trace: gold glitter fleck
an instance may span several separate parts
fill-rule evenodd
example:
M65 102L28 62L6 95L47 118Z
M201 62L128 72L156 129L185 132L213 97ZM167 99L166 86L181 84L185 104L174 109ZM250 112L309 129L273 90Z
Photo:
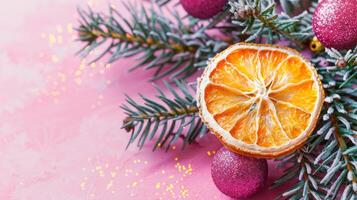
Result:
M183 186L181 186L180 191L180 196L184 198L188 197L189 195L189 190L187 189Z
M63 29L61 25L57 25L57 27L56 28L58 33L62 33L63 31Z
M86 181L85 183L84 181L80 183L81 190L84 190L85 189Z
M174 160L177 161L178 161L178 157L175 157Z
M57 63L59 60L59 59L56 55L52 55L51 58L51 59L53 63Z
M86 66L84 63L81 63L79 67L80 70L84 70Z
M137 186L138 183L136 181L132 183L132 185L133 187Z
M75 76L80 76L82 73L82 71L78 70L75 71Z
M49 34L48 40L51 47L52 46L56 43L56 38L53 34Z
M63 43L63 39L61 35L58 35L57 38L57 42L58 44L62 44Z
M111 180L110 180L106 187L106 190L109 190L113 185L113 181Z
M170 175L169 178L169 179L173 179L174 177L174 175Z
M70 23L68 23L67 26L67 33L71 34L73 31L73 25Z
M56 90L55 90L51 92L51 95L55 97L60 95L60 92Z
M57 74L61 82L65 82L66 80L66 75L64 73L60 72L57 73Z
M81 85L82 83L82 79L80 78L76 78L75 81L77 85Z
M94 69L95 67L96 69L96 63L93 63L89 66Z
M155 188L158 189L161 187L160 183L156 183Z
M116 172L112 171L111 173L110 171L111 177L115 178L114 177L116 176Z

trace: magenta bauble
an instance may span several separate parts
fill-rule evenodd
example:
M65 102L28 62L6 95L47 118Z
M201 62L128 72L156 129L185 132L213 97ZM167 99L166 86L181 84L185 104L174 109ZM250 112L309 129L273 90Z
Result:
M325 47L339 49L349 49L354 48L357 44L357 0L324 0L320 2L314 13L313 18L313 30L318 39Z
M214 156L211 168L211 172L213 180L218 189L223 193L233 198L239 198L248 197L256 193L261 190L264 186L266 181L268 172L268 168L267 161L264 159L251 158L236 154L230 151L223 147Z
M212 17L222 11L224 7L228 0L180 0L180 2L183 7L187 13L194 17L202 19L207 19Z

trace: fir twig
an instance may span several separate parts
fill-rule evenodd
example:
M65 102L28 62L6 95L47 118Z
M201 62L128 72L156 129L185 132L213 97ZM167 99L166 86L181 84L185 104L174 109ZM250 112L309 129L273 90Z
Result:
M86 56L92 51L100 47L105 49L92 61L96 61L106 55L110 55L108 62L111 63L123 57L131 57L139 54L143 55L138 58L139 62L136 66L132 67L131 70L146 66L146 69L155 69L155 74L151 80L155 80L171 74L171 78L178 78L183 79L188 77L195 73L199 68L205 67L208 59L221 50L227 47L228 44L222 40L212 38L203 31L199 31L200 27L195 23L191 23L181 19L180 15L175 11L168 11L172 16L173 20L169 20L164 14L163 8L154 4L149 8L124 3L125 8L131 13L131 19L124 18L115 8L109 7L109 16L89 10L89 12L79 9L78 11L81 17L80 25L77 30L79 35L79 40L86 43L84 47L80 52L81 56Z
M317 168L316 164L314 164L314 156L311 152L314 147L312 144L320 141L317 135L313 135L309 140L305 146L293 153L283 158L278 159L280 160L279 166L288 166L284 171L281 177L276 180L270 188L275 188L280 186L292 180L295 180L295 182L288 190L284 192L279 196L275 199L323 199L324 195L321 190L322 188L318 181L320 181L319 176L313 173L313 169Z
M323 85L327 94L325 108L326 112L323 116L324 126L318 132L325 141L325 144L320 153L315 159L315 163L320 165L316 171L320 171L324 175L320 183L326 186L326 196L323 198L331 199L335 199L339 192L343 193L341 199L355 199L357 196L357 147L356 149L357 141L357 119L356 115L357 109L357 102L355 97L357 97L356 80L352 78L357 68L356 64L357 53L356 49L342 53L334 49L326 49L326 53L322 57L318 57L312 60L318 66L318 71L322 77Z
M175 80L175 84L180 92L175 91L171 85L165 82L165 85L173 97L171 98L164 94L163 91L157 88L159 94L157 97L159 101L148 98L142 95L141 96L144 101L144 104L137 104L134 100L127 96L127 101L128 105L123 105L121 108L125 110L127 117L124 121L123 128L133 133L132 134L128 144L129 145L138 139L138 145L141 149L147 140L155 138L156 142L153 151L158 147L162 147L166 146L167 151L179 138L183 138L183 147L187 144L194 143L195 139L204 135L208 131L198 115L198 109L196 105L196 99L191 94L190 87L183 82ZM156 134L158 137L154 138Z
M261 42L273 43L277 40L284 38L289 40L302 49L304 42L313 36L311 29L311 14L306 11L299 15L300 16L290 17L284 13L277 14L276 9L276 3L272 0L263 1L259 0L229 0L230 10L234 16L232 23L244 28L241 34L248 34L249 36L246 40L247 42L259 40Z

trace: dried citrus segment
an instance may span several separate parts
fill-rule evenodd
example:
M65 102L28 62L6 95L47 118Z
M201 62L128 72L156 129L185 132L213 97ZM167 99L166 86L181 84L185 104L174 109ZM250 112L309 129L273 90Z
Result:
M248 114L248 110L252 105L252 103L248 101L249 102L243 102L221 113L215 115L214 118L218 123L218 124L226 130L231 130L237 122L239 120L246 117Z
M254 102L251 107L242 114L240 115L245 115L238 120L231 131L230 131L233 137L239 140L243 141L248 144L252 144L256 143L257 137L258 126L257 122L259 113L258 112L256 104Z
M214 83L226 85L235 88L244 92L252 92L254 89L252 82L245 76L239 73L232 64L229 63L224 60L223 60L219 62L217 66L213 71L210 76L211 81Z
M215 114L221 113L222 112L240 103L248 101L250 99L242 94L241 94L237 91L231 90L223 86L211 84L207 87L205 91L206 95L205 94L207 105L207 107L210 113Z
M284 131L281 126L279 119L278 118L273 104L268 101L263 99L260 105L259 114L260 112L259 123L259 129L258 133L259 137L257 143L259 146L268 147L275 146L279 146L289 141L289 139Z
M200 114L203 120L213 133L220 139L223 144L235 152L257 157L275 157L284 155L300 147L314 129L323 103L324 95L318 76L313 66L294 50L277 46L240 43L232 46L214 57L208 65L199 82L197 95Z
M252 81L254 82L259 80L260 82L258 75L258 69L259 61L257 53L258 53L258 50L254 49L238 49L226 57L226 61L233 65L237 70L239 72L243 75L244 75Z
M275 73L275 76L273 82L272 89L277 89L284 86L289 83L297 83L303 80L311 80L312 74L311 70L309 69L310 67L306 64L305 64L303 60L302 61L300 57L293 56L295 57L290 57L282 62Z
M272 80L274 76L274 73L279 66L288 56L288 54L278 51L265 50L261 50L258 54L261 66L261 74L264 80L266 86L267 85L272 81Z
M299 136L301 132L302 132L307 128L309 119L312 115L301 110L283 103L284 102L275 102L273 101L277 111L277 115L279 120L280 121L285 132L291 140Z
M288 103L308 113L309 113L313 112L315 105L315 103L318 97L317 95L318 93L318 88L317 84L315 84L313 80L309 80L307 81L303 81L298 84L294 84L287 87L283 89L274 91L273 89L269 95L269 97L270 97L274 99Z

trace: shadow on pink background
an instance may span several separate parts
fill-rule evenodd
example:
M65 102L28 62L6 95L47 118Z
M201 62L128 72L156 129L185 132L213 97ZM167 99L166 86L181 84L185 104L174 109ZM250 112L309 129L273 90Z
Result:
M229 199L214 186L210 174L210 165L213 154L221 146L211 134L183 151L178 146L167 153L161 151L151 152L152 142L140 151L134 145L124 151L130 135L120 128L124 116L119 107L124 101L124 92L136 98L138 92L152 97L155 91L148 81L153 72L140 70L128 74L127 69L135 63L133 59L121 60L112 65L106 65L104 59L92 65L87 65L88 60L83 60L73 54L80 48L82 44L72 41L77 37L73 29L77 24L76 6L85 7L89 6L96 10L102 10L108 6L108 1L94 0L83 1L77 0L35 0L27 1L14 0L3 2L0 8L0 22L2 26L0 34L0 121L0 200L64 200L159 199ZM272 199L279 193L265 189L252 199ZM269 176L269 184L279 174L274 165L270 163ZM112 1L120 9L120 1Z

